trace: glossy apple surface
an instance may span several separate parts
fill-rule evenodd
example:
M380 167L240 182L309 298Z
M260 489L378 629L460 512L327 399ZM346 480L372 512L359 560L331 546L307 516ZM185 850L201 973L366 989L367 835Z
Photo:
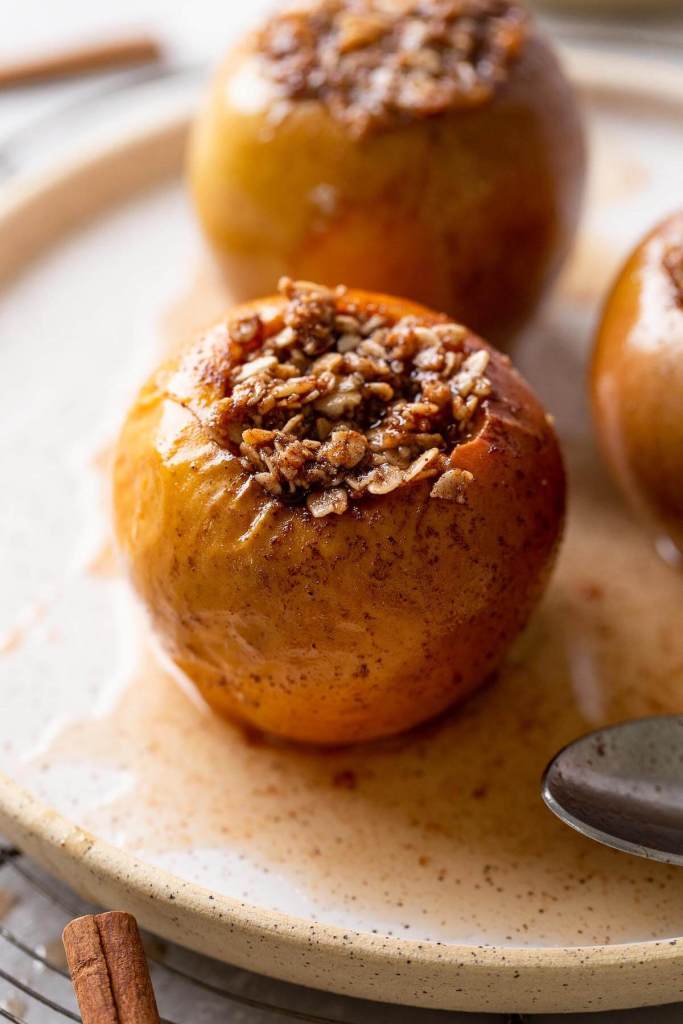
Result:
M683 211L663 221L635 248L619 276L606 303L596 341L592 371L592 391L595 420L603 451L614 475L634 505L644 513L656 531L669 537L683 554Z
M197 343L152 376L131 408L119 439L114 472L115 523L118 540L134 584L168 653L218 712L273 734L310 743L335 744L365 740L405 730L466 697L496 668L542 594L558 547L564 512L564 472L556 438L544 410L508 359L472 334L469 346L490 351L489 377L494 391L484 404L476 434L453 449L452 464L474 475L463 502L430 499L430 480L383 495L367 495L342 514L315 519L305 507L275 500L257 485L240 460L216 442L195 410L209 407L213 378L206 372ZM367 302L391 316L417 315L426 326L446 319L404 300L350 291L346 299L361 306ZM283 300L277 296L239 308L232 315L276 310Z

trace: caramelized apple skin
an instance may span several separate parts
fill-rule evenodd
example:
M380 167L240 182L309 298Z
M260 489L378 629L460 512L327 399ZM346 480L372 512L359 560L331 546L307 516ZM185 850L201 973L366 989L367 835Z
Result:
M189 152L189 179L200 221L222 265L231 295L239 302L266 293L281 273L332 285L341 280L373 290L403 294L445 312L500 344L529 317L565 256L576 225L584 177L584 141L576 100L549 46L532 35L493 100L470 111L455 111L356 139L317 102L299 103L277 124L272 119L272 100L256 111L242 101L242 83L251 55L247 46L229 56L196 123Z
M592 369L592 392L595 420L604 455L613 473L634 505L646 514L658 531L669 536L683 554L683 299L664 263L665 253L683 245L683 210L661 223L636 247L620 274L607 301L597 336Z
M490 400L479 434L457 448L456 465L475 474L464 504L429 498L430 481L357 502L343 514L315 520L302 506L287 506L265 494L236 458L213 442L199 419L167 394L178 362L153 374L132 408L120 436L114 470L115 529L133 581L169 654L217 711L275 735L316 744L339 744L371 739L406 729L463 699L494 670L541 595L553 563L563 519L565 489L563 467L555 435L539 403L505 357L492 349L488 375L498 398ZM420 307L391 298L371 296L397 317L414 312L441 320ZM282 302L278 298L250 304L240 312ZM366 293L351 292L350 299L368 301Z

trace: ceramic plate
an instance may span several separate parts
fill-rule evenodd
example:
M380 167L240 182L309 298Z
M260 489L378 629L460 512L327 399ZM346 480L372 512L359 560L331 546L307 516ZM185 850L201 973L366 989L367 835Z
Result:
M683 872L600 848L562 826L539 802L539 777L548 758L569 739L598 725L652 712L683 711L683 576L664 561L612 491L593 449L583 387L586 357L600 299L630 243L681 199L683 72L576 53L568 55L586 107L593 157L587 212L575 253L550 300L520 342L517 360L556 416L567 454L572 490L567 540L548 596L496 682L458 712L410 735L361 748L324 753L268 744L214 718L162 660L116 566L107 525L109 451L116 428L137 385L159 357L230 304L208 265L180 180L186 121L179 119L125 140L11 195L0 213L0 368L2 500L0 504L0 770L0 826L46 866L98 903L131 909L149 929L208 954L292 981L387 1001L465 1010L588 1010L677 1000L683 988Z

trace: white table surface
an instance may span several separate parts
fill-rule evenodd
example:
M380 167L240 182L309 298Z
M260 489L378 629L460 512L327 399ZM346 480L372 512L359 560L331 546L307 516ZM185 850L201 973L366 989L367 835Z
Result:
M201 67L215 63L228 40L270 4L265 0L117 0L116 4L97 4L87 0L0 0L0 63L47 49L135 29L151 31L162 40L170 62L200 67L191 82L201 83ZM4 861L0 853L0 1018L3 1010L30 1024L51 1024L65 1017L18 990L3 974L21 980L72 1011L75 1007L68 983L62 976L16 946L16 939L61 968L59 933L68 918L84 909L78 898L46 877L25 859ZM116 105L106 91L129 78L131 72L120 72L68 83L0 91L0 185L66 154L82 137L94 131L93 114L106 107L109 127L115 126ZM390 1024L438 1024L442 1021L460 1021L464 1024L501 1024L501 1017L390 1009L292 988L219 965L157 941L154 957L171 966L256 999L343 1022L374 1021ZM565 39L591 40L598 46L683 62L683 0L679 12L660 18L579 21L554 15L545 24ZM160 965L153 970L162 1012L178 1024L213 1024L223 1020L235 1024L268 1024L284 1017L231 1003L206 989L197 989ZM532 1018L538 1024L570 1020L576 1024L672 1024L683 1021L683 1006L611 1014ZM65 109L80 109L81 117L56 116Z
M114 4L100 4L87 0L0 0L0 61L11 61L43 51L137 30L153 32L160 39L171 61L215 63L225 48L227 40L240 32L264 10L272 6L272 0L119 0ZM642 0L641 7L648 16L578 18L563 11L571 5L560 0L537 0L536 5L547 28L567 39L593 40L608 49L619 49L683 62L683 0L669 0L669 13L656 16L657 0ZM94 82L90 81L18 89L0 92L0 141L34 117L60 107L90 90ZM596 1L595 8L604 8L605 2ZM583 0L584 10L592 0ZM607 6L619 6L617 0Z

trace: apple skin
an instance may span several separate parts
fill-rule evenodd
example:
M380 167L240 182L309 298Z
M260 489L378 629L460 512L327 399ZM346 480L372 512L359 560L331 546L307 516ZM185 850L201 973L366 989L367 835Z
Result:
M201 363L199 341L152 375L128 413L116 450L113 481L115 532L133 583L168 654L218 713L273 735L314 744L345 744L389 735L408 728L463 700L496 669L543 593L561 538L565 504L565 475L557 440L548 416L507 357L473 335L467 340L472 349L486 347L492 356L486 373L493 387L476 434L453 450L452 464L473 474L464 503L430 498L430 480L357 502L343 514L315 520L305 508L271 499L232 453L219 446L193 410L210 400L211 377ZM350 290L349 303L373 303L390 316L419 315L427 326L448 319L401 299ZM236 308L235 317L274 308L285 300L275 296Z
M614 476L633 505L642 513L655 531L670 538L683 556L683 297L665 263L665 254L679 249L683 261L683 210L658 224L634 249L617 279L606 302L596 338L591 375L591 388L595 423L604 456Z

